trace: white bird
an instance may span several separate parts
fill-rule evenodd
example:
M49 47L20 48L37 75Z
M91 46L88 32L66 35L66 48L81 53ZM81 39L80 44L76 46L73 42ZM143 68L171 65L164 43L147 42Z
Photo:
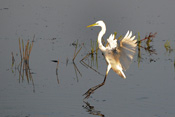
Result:
M132 32L128 31L124 37L120 40L115 39L113 34L110 35L109 39L107 39L108 43L108 45L107 47L103 46L102 42L102 38L106 31L106 27L105 23L101 20L99 21L98 21L94 24L87 26L88 27L97 26L101 27L101 30L98 35L98 42L99 48L103 53L107 62L108 65L107 68L104 80L102 83L91 88L83 95L87 96L84 98L89 98L89 97L95 90L104 85L107 76L109 71L111 68L121 77L125 79L126 77L123 71L126 71L131 63L133 59L134 53L135 55L135 50L137 45L136 43L135 36L132 37Z

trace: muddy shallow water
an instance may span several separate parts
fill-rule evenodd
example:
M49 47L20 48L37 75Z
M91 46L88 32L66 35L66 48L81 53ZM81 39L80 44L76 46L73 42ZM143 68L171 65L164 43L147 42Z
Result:
M132 0L114 1L112 0L104 1L99 0L95 1L91 0L87 1L77 0L51 0L27 1L17 0L15 1L5 0L0 2L0 68L0 116L5 117L83 117L99 116L114 117L118 116L123 117L134 117L138 116L145 117L174 117L175 99L174 89L175 87L175 70L174 66L175 62L174 52L175 36L175 23L174 6L175 2L172 0L165 1L161 0L154 1ZM86 28L86 26L95 22L103 19L107 26L107 31L104 40L112 33L117 32L117 36L124 35L129 28L138 38L138 31L142 40L151 33L157 33L150 43L151 51L144 49L147 47L146 40L141 43L142 47L138 52L138 47L133 62L129 69L125 72L127 77L125 80L121 78L111 70L107 78L106 84L94 92L89 99L83 100L83 95L89 88L102 82L105 74L106 66L105 60L100 51L93 57L89 56L85 61L90 67L85 66L79 61L90 52L93 42L95 48L95 42L100 28ZM30 77L24 73L22 77L19 71L20 58L19 39L24 41L25 46L28 39L30 44L34 43L29 58L29 67ZM164 45L168 39L170 43L170 49L166 51ZM81 48L74 61L72 62L76 46L76 52ZM59 60L57 75L56 73L57 63L52 62L52 60ZM15 61L12 67L12 51Z

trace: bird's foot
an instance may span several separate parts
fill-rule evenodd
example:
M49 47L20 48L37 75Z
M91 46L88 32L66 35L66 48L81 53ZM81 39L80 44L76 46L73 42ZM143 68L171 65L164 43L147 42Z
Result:
M94 91L104 85L104 82L102 82L102 83L91 88L84 94L82 95L86 97L83 99L85 99L89 98L92 93L94 93Z
M94 88L90 88L87 92L82 95L86 97L83 99L86 99L90 97L90 95L96 90Z

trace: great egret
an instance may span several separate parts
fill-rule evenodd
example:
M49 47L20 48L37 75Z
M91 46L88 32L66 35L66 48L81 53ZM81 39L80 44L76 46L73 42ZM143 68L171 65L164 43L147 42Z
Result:
M136 44L135 36L131 37L132 36L132 32L128 31L124 37L120 40L115 39L113 34L110 35L109 39L107 39L108 43L108 46L106 47L103 46L102 42L102 38L106 31L106 26L104 22L100 20L101 21L98 21L94 24L88 26L86 27L99 26L101 27L101 30L98 35L98 42L99 48L103 53L107 62L108 66L107 67L106 73L104 79L104 80L102 83L91 88L84 94L85 96L85 98L89 98L89 97L95 90L104 85L105 82L109 71L111 68L121 77L125 79L126 77L123 71L123 70L126 71L131 63L135 52Z

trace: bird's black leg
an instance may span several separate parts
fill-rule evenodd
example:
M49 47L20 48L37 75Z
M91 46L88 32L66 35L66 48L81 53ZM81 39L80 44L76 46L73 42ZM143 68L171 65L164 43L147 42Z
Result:
M90 95L97 89L104 85L106 80L107 74L107 72L104 79L104 81L100 84L95 86L89 89L83 96L85 95L85 98L83 99L89 98Z

